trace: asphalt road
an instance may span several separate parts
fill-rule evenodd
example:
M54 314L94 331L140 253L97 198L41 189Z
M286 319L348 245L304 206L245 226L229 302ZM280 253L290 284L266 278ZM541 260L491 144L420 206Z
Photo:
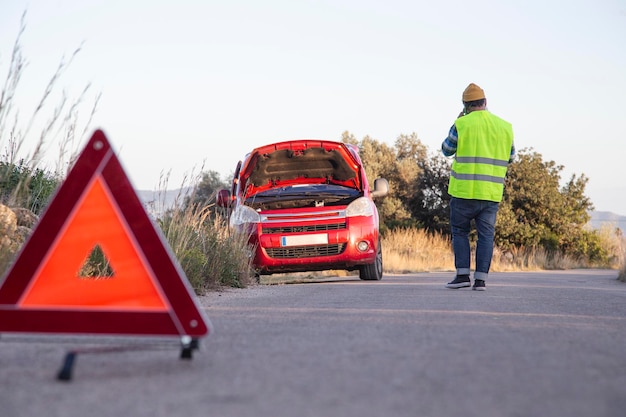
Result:
M381 282L365 282L352 277L330 278L314 283L291 285L261 285L241 290L214 293L200 299L214 328L190 360L179 359L180 352L176 344L140 339L153 348L78 354L71 382L62 382L55 379L68 349L134 345L137 340L5 335L0 336L0 415L4 417L37 416L151 416L269 416L273 417L338 416L431 416L496 417L508 416L593 417L626 415L626 284L616 281L616 271L581 270L533 273L492 273L486 292L444 289L451 274L386 275Z

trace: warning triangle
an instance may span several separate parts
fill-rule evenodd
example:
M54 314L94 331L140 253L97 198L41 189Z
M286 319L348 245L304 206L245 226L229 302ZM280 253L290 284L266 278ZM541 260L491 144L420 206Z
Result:
M165 240L146 212L103 132L98 129L85 147L68 176L58 190L0 287L0 332L70 333L204 336L209 333L210 323L197 304L194 293ZM99 249L112 273L87 277L79 273L95 249Z

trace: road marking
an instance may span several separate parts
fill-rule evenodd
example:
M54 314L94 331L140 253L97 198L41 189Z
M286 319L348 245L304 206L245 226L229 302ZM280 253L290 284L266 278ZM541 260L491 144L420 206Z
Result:
M539 313L507 312L492 312L473 310L453 310L413 309L379 309L357 308L313 307L239 307L217 306L207 306L202 309L215 313L221 312L226 313L238 312L245 313L274 313L284 315L288 313L299 314L308 314L315 313L373 315L379 314L392 315L417 315L424 314L476 316L499 318L526 318L549 319L564 319L582 321L598 321L602 320L613 321L617 323L626 322L626 317L600 316L569 314Z

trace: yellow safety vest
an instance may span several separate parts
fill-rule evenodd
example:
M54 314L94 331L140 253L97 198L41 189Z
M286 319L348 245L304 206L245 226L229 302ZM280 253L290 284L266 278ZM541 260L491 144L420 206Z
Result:
M458 135L458 141L456 155L452 167L448 190L450 195L457 198L482 200L498 202L502 200L505 179L513 141L513 133L511 124L485 110L473 112L457 119L455 123Z

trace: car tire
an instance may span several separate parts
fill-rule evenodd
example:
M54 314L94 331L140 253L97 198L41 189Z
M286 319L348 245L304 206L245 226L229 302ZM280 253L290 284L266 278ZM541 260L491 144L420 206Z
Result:
M359 276L361 280L381 280L383 275L383 269L382 250L381 245L379 240L377 247L377 252L375 262L371 264L364 265L359 268Z

